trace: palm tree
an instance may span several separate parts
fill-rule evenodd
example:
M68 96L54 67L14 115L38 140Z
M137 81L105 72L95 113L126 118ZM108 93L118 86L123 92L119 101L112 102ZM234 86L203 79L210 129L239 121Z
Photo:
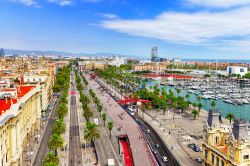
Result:
M52 166L54 164L55 165L59 165L59 160L58 156L57 156L51 151L49 152L48 152L43 161L43 166Z
M179 97L181 92L181 89L178 88L177 87L176 92L178 95Z
M195 120L198 115L199 115L200 111L194 110L192 110L191 114L193 115L194 119Z
M68 110L66 104L65 103L61 103L57 109L56 110L57 114L60 119L62 119L68 114Z
M88 108L90 107L85 107L87 108L83 111L83 115L87 122L89 122L90 118L92 118L94 114L93 115L93 111Z
M173 113L173 121L174 123L175 115L175 108L177 108L177 102L175 101L173 101L172 106L174 108Z
M160 105L163 110L163 114L165 115L166 110L167 106L167 102L163 99L160 99L159 103Z
M152 90L153 88L152 84L151 86L150 84L149 89Z
M59 164L52 162L44 164L44 166L59 166Z
M52 133L54 134L54 133L58 134L62 134L65 133L66 129L66 124L65 124L63 119L57 119L53 127Z
M189 103L190 94L187 93L185 97Z
M103 107L100 103L98 106L97 104L97 108L100 114L101 114Z
M102 116L102 119L104 123L104 127L106 122L107 117L106 113L104 113L100 116Z
M200 103L201 99L201 96L197 96L197 98L196 98L198 103Z
M201 110L203 106L200 102L198 105L198 109Z
M111 138L111 131L113 127L113 122L111 121L109 121L107 125L110 132L110 140Z
M96 140L100 137L100 133L98 129L98 127L95 123L91 122L87 122L86 126L84 130L84 138L86 141L87 142L91 142L93 144L94 141Z
M228 113L225 118L230 121L230 125L231 123L235 118L234 114L232 113Z
M62 135L57 134L53 134L50 138L48 144L48 148L56 153L54 154L57 155L57 149L63 147L64 143L64 141L62 137L60 136Z
M211 106L214 110L215 109L216 103L213 99L211 102Z

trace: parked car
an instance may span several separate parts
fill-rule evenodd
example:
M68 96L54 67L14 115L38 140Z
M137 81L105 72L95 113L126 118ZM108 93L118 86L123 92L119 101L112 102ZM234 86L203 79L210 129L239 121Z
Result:
M192 149L196 152L200 152L200 149L196 146Z
M168 158L166 156L162 156L163 163L164 162L168 162Z
M150 134L150 130L148 129L147 128L147 133Z
M158 150L160 146L159 145L159 144L155 144L155 146Z
M153 150L153 152L156 156L157 155L157 151L155 150Z
M202 147L200 147L197 145L193 143L189 144L187 146L196 152L202 152Z
M202 159L200 158L195 158L194 160L199 163L202 163Z
M197 146L193 143L189 144L187 146L192 149L193 149Z

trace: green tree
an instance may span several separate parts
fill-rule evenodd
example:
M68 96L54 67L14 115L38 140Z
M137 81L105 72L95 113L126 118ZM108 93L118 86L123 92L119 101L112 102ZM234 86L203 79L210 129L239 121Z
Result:
M57 114L59 118L59 119L63 119L68 113L68 109L65 103L60 103L57 109L56 110Z
M216 106L216 103L213 99L211 102L211 106L214 110Z
M107 117L106 113L104 113L100 116L102 116L102 119L104 123L104 127L106 122Z
M56 156L54 152L51 151L47 153L43 161L43 166L58 166L59 164L59 160L58 156Z
M198 105L198 109L201 110L203 106L200 102Z
M159 103L161 108L163 109L163 114L165 115L167 107L167 103L164 99L160 99Z
M90 118L92 118L94 114L93 115L93 111L88 108L90 107L86 107L83 112L83 115L87 122L89 122Z
M103 111L103 106L100 104L98 105L97 106L98 111L101 115L102 109Z
M234 114L232 113L227 113L226 117L225 118L230 121L230 125L231 123L235 118Z
M53 87L53 92L57 92L56 93L60 91L61 90L61 86L57 84L56 83Z
M179 97L181 92L181 89L178 88L177 87L176 92L178 95Z
M201 100L201 96L197 96L196 99L199 104Z
M110 140L111 138L111 131L113 127L113 122L111 121L109 121L107 125L108 128L110 132Z
M63 119L57 119L55 123L54 124L52 132L53 134L57 133L55 134L61 134L65 133L66 129L66 124L65 124Z
M48 148L56 153L54 154L57 155L57 149L63 147L64 143L64 141L62 137L60 136L62 135L57 134L53 134L50 138L48 144Z
M200 111L196 110L192 110L191 114L193 115L194 121L198 115L199 115Z
M83 135L84 133L84 138L86 141L87 142L92 142L90 143L94 144L92 143L100 137L100 133L98 129L98 127L95 123L91 122L87 122L86 125L85 129L84 130L84 131Z
M190 94L187 93L185 97L189 103Z

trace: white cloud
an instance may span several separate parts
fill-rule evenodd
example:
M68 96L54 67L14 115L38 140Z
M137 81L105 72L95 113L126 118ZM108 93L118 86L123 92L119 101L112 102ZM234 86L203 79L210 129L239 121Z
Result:
M250 0L186 0L184 1L188 4L197 5L208 7L219 7L226 8L245 5L250 5Z
M118 19L118 16L114 14L108 13L99 13L97 14L105 18L110 19Z
M27 6L34 6L39 7L36 1L34 0L9 0L9 1L17 3L21 3Z
M193 13L179 12L166 12L152 19L126 20L121 19L107 20L101 22L100 26L104 27L104 28L113 30L130 35L158 39L174 43L198 45L221 46L222 43L223 45L230 44L235 44L236 40L237 42L245 40L250 41L250 8L241 8L230 11L216 12L199 12ZM230 39L230 43L226 41Z
M55 3L61 6L65 6L72 5L73 4L73 0L48 0L48 2L53 3Z

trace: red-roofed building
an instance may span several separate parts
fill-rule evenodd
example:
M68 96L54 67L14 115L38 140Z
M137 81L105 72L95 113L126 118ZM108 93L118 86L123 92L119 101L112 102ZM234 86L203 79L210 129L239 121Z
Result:
M40 128L41 113L40 86L18 86L15 88L11 88L0 91L0 97L2 97L0 100L0 161L0 165L8 166L17 165L22 165L22 161L23 151L27 150L27 145L28 141Z

